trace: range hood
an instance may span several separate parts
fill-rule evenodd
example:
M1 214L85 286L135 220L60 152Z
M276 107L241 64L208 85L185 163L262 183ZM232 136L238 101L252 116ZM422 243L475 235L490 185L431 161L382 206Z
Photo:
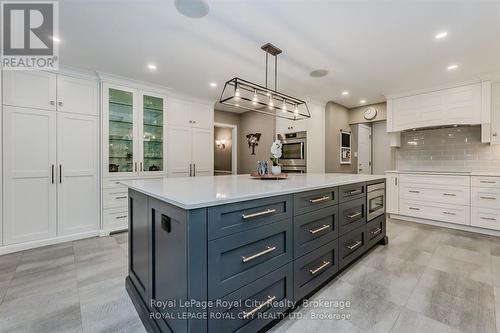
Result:
M230 79L225 84L220 99L220 103L226 105L277 117L293 120L298 120L310 118L310 114L306 101L294 97L277 91L277 57L282 51L268 42L260 48L266 52L266 65L265 86L260 85L237 77ZM274 90L268 87L268 62L269 55L274 56Z

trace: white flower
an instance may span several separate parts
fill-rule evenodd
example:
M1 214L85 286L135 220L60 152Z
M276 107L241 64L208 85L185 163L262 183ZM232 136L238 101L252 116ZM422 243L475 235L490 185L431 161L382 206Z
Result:
M279 159L282 155L282 145L280 141L278 140L277 140L272 144L271 148L271 152L274 157L274 158Z

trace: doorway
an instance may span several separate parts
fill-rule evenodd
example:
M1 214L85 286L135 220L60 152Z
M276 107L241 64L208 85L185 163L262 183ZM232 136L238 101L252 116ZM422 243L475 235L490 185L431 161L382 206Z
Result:
M372 129L370 125L366 124L359 124L358 127L358 174L372 174Z
M237 126L232 124L218 123L214 123L214 176L224 175L237 174Z

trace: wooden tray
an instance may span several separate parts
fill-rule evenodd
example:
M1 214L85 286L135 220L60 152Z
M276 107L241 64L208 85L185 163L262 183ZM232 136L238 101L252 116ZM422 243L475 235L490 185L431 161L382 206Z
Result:
M256 173L252 173L251 176L251 177L255 179L270 180L288 179L288 174L286 173L282 173L278 175L268 174L264 175L260 175Z

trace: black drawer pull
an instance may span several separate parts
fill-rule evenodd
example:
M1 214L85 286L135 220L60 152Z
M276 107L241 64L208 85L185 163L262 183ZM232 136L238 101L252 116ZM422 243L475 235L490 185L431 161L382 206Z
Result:
M479 198L489 200L496 200L496 198L494 197L490 197L482 196Z
M362 241L359 240L357 241L351 245L346 246L349 250L353 250L362 244Z
M354 190L343 192L349 195L361 194L362 193L362 189L357 189L355 190Z
M244 219L248 219L263 216L275 213L276 211L276 209L266 209L265 211L257 212L258 213L248 214L249 215L243 214L242 217Z
M330 196L325 196L318 198L314 199L310 199L309 202L312 203L317 203L325 201L330 199Z
M115 197L116 200L122 199L126 199L128 197L126 196L118 196L120 197Z
M448 215L453 215L453 216L457 214L455 213L444 211L443 214Z
M373 234L371 235L376 235L381 233L382 229L381 228L377 228L369 233Z
M455 194L447 193L443 193L444 196L451 196L455 197L457 195Z
M263 303L248 312L243 312L243 319L247 319L251 317L257 312L263 308L271 304L276 298L276 296L268 296L268 299Z
M346 216L351 219L359 216L363 213L360 212L358 212L348 215Z
M480 183L495 184L496 184L496 181L480 181Z
M420 209L421 208L409 207L410 210L415 210L419 211Z
M496 219L495 218L485 217L480 217L481 219L486 220L492 221L496 221Z
M124 219L128 217L129 216L124 215L122 216L118 216L114 218L116 219Z
M323 261L323 263L318 267L314 269L310 269L309 272L313 275L314 275L322 270L327 267L330 263L329 261Z
M323 231L330 228L330 225L326 225L326 224L316 229L309 230L309 233L314 234L318 233L319 232Z
M414 190L409 190L410 193L420 193L420 191Z
M242 262L245 263L260 257L264 255L272 252L276 250L276 247L273 247L267 246L266 249L260 252L255 254L248 257L242 257Z

